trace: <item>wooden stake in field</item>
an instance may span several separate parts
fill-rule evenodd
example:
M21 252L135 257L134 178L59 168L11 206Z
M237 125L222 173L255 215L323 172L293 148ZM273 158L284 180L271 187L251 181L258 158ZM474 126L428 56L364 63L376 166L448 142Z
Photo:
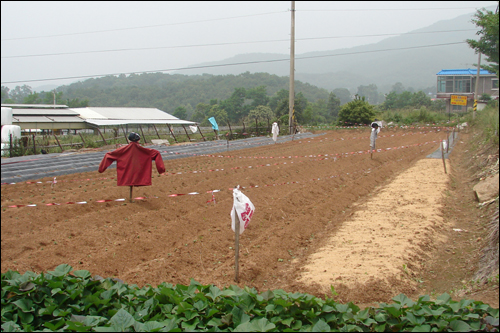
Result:
M444 140L442 141L441 142L441 146L442 158L444 167L444 171L446 175L447 173L447 172L445 160L444 154L445 144L446 141Z
M239 239L240 221L238 215L234 206L233 205L233 209L235 216L236 214L235 225L235 282L239 282Z
M133 186L130 186L130 197L129 201L132 202L132 198Z
M235 281L239 283L239 235L247 228L255 210L255 208L253 204L248 197L243 194L239 189L239 185L233 189L233 207L231 211L232 228L235 232Z

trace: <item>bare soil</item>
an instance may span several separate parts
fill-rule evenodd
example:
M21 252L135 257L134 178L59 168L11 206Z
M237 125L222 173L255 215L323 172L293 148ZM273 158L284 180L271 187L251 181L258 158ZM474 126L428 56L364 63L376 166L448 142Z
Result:
M47 183L53 179L46 178L40 183L1 185L2 218L1 227L1 271L48 271L65 262L76 270L87 269L94 275L119 278L130 284L155 286L163 282L189 285L191 277L202 284L214 284L221 288L232 284L254 287L261 292L274 289L332 297L341 302L354 302L360 305L386 301L402 292L413 299L423 294L438 295L444 292L452 293L455 298L473 298L498 308L498 282L480 286L468 285L477 267L485 240L487 215L477 207L472 190L471 174L464 162L468 158L467 135L462 132L448 162L445 175L442 160L426 159L449 134L439 129L383 129L377 141L378 152L369 155L369 130L333 130L315 138L229 152L215 156L198 156L166 161L167 174L159 175L153 166L153 186L133 188L134 203L129 203L129 187L116 187L116 169L58 176L56 184ZM240 237L239 282L235 282L234 235L231 229L232 187L239 186L257 208L248 228ZM35 206L9 207L30 204Z

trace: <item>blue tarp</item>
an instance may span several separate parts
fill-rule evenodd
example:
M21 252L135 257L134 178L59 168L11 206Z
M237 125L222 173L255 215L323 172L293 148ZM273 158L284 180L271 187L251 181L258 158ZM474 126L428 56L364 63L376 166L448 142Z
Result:
M214 117L212 117L207 120L212 124L212 128L217 131L218 131L218 125Z

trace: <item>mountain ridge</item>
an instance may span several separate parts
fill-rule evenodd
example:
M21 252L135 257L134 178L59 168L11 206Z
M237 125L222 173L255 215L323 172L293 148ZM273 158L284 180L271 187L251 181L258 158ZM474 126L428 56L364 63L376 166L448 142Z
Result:
M471 21L475 12L459 16L453 19L439 21L429 26L411 31L400 35L387 38L375 43L346 48L297 54L295 58L295 79L307 83L330 90L338 88L346 88L353 92L361 85L376 84L380 92L389 92L393 84L400 82L406 87L412 87L416 89L424 89L436 85L436 75L440 70L448 68L472 68L477 60L477 53L466 44L466 39L475 39L477 29ZM264 72L281 76L289 76L289 55L276 53L245 53L218 61L201 63L192 66L202 68L176 71L175 74L196 75L205 74L220 75Z

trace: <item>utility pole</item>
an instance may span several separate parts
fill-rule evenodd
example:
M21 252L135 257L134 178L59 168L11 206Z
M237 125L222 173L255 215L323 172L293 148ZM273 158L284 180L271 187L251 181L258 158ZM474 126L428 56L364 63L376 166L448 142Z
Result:
M294 99L294 65L295 49L294 45L295 37L295 1L291 1L291 36L290 59L290 74L289 107L289 134L293 134L293 121Z
M478 52L479 54L478 58L477 71L475 87L474 101L473 114L473 119L475 119L476 115L477 108L478 94L479 84L480 70L481 54L482 53Z

